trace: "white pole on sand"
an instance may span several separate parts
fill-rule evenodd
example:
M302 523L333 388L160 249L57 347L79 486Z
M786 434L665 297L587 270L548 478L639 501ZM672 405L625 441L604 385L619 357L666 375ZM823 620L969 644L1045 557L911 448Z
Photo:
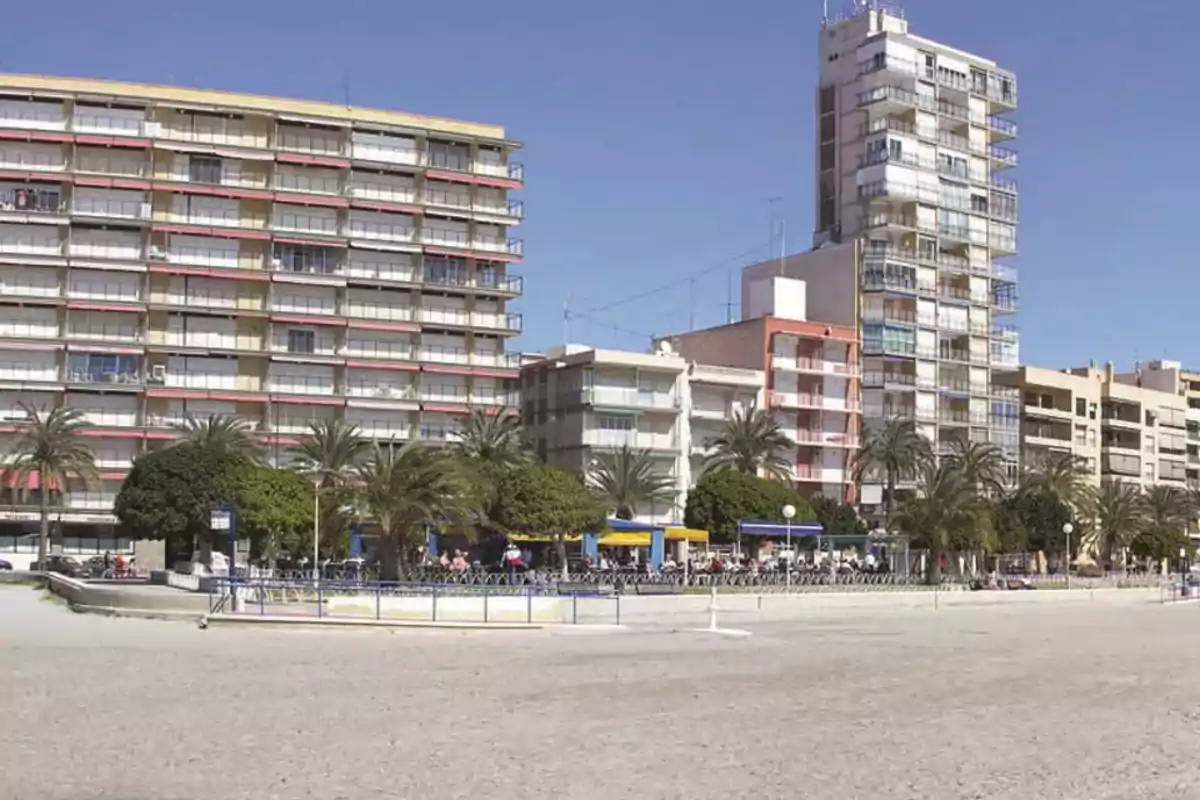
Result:
M716 585L712 584L710 587L709 620L709 625L708 630L714 632L719 630L718 626L717 615L719 608L717 601L717 592Z

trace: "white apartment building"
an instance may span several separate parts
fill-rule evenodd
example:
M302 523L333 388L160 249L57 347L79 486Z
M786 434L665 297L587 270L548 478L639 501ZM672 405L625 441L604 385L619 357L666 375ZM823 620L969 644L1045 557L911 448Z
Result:
M686 492L702 471L707 443L732 411L764 402L764 375L762 371L701 365L685 360L660 343L658 352L645 354L568 345L525 356L522 371L522 415L528 434L540 456L552 465L586 476L598 453L611 453L625 446L647 452L656 464L656 472L672 478L676 497L638 509L637 520L657 524L682 524Z
M941 450L955 440L995 442L1006 450L1015 468L1018 457L1016 405L992 392L993 376L1019 365L1018 335L1001 319L1017 310L1016 270L1005 261L1016 252L1017 190L1004 173L1017 164L1017 155L1006 143L1017 135L1017 126L1004 117L1017 107L1016 77L989 60L914 34L902 13L873 0L855 0L849 13L826 20L819 37L820 77L816 100L816 247L833 247L835 255L820 250L746 269L744 283L772 273L806 280L814 305L831 321L862 326L864 423L869 425L889 416L912 417ZM878 493L864 486L865 504Z
M0 434L13 432L23 417L19 403L45 408L71 406L85 410L104 484L89 491L67 486L62 517L65 551L80 554L129 549L114 536L110 506L136 455L177 435L171 426L191 416L239 416L256 429L279 461L313 421L342 416L376 438L451 440L471 406L512 406L519 364L504 346L523 323L507 306L522 293L522 280L511 269L522 257L522 243L509 235L524 213L508 193L523 186L523 170L510 156L520 147L497 126L340 105L166 86L0 74L0 383ZM0 557L32 555L36 513L9 494L0 505Z

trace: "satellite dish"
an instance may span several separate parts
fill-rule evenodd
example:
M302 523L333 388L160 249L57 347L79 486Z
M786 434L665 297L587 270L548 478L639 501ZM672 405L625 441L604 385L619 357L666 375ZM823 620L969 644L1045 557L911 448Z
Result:
M669 341L665 340L660 340L657 344L657 353L662 356L669 356L673 354L673 349Z

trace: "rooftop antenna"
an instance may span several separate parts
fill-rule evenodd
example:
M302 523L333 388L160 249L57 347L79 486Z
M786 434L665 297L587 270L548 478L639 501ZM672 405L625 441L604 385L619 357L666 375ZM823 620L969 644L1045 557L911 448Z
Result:
M345 107L348 109L352 108L350 97L350 82L348 76L344 76L343 81L344 99Z
M733 324L733 268L728 269L727 278L727 290L726 313L726 324Z
M689 316L688 331L695 331L695 286L696 282L694 278L690 278L689 281Z
M570 307L573 295L573 292L568 292L563 307L563 342L564 348L570 344L570 320L571 316Z

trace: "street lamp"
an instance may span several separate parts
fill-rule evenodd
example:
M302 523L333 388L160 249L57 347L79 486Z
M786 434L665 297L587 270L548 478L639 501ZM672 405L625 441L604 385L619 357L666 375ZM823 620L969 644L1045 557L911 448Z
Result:
M1069 590L1071 586L1071 575L1070 571L1071 565L1071 535L1074 531L1074 527L1072 523L1068 521L1063 524L1062 528L1066 542L1064 560L1065 558L1066 580L1066 586Z
M792 543L791 522L796 513L795 507L790 504L785 504L781 510L786 522L786 528L787 556L785 560L786 578L786 585L790 587L792 578L791 573L793 553L792 548Z

